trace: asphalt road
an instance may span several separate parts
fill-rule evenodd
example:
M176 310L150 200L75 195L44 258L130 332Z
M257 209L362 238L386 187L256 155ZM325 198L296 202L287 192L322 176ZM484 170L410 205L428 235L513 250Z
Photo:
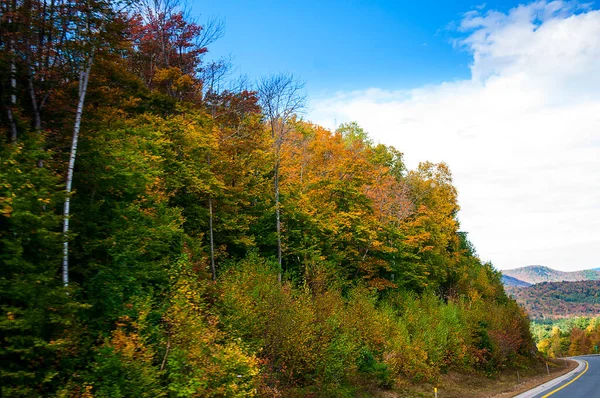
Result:
M543 398L549 397L554 398L600 398L600 356L582 356L572 358L582 362L581 371L571 375L556 385L546 388L542 392L538 389L532 390L528 393L523 394L518 397Z

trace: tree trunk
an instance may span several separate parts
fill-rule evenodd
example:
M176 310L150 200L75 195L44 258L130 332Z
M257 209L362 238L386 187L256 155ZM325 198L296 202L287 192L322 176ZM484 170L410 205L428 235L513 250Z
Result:
M10 126L10 142L15 143L17 142L17 135L16 122L15 122L11 107L7 107L7 116Z
M213 223L213 214L212 195L209 194L208 202L209 206L209 220L210 250L211 266L212 274L212 278L215 283L217 278L216 275L216 269L214 251L214 246Z
M32 110L34 115L34 129L37 135L41 135L41 129L42 131L41 122L41 109L44 103L38 104L36 95L35 91L34 82L33 69L31 65L31 60L28 60L29 78L28 76L29 86L29 92L32 106ZM44 167L44 163L43 159L39 159L37 164L40 168Z
M38 104L35 91L33 79L33 71L31 65L29 65L29 91L31 100L33 115L34 113L34 129L38 135L41 133L41 108Z
M274 179L275 201L276 222L277 238L277 252L279 269L278 272L278 280L281 284L282 280L282 256L281 233L281 223L280 212L279 189L279 163L278 161L275 168Z
M80 72L79 91L79 96L74 126L68 168L66 183L66 198L64 206L63 241L63 260L62 264L63 278L63 283L65 287L69 285L69 239L68 235L69 231L70 203L70 197L72 189L72 183L79 135L82 116L86 93L92 66L94 49L92 49L92 53L84 70Z
M209 193L208 201L209 209L209 227L210 249L210 257L211 263L212 277L213 281L216 281L216 268L214 254L214 245L213 222L213 210L212 197L212 193ZM209 152L207 155L207 162L210 169L211 159Z
M287 131L287 123L294 119L294 114L303 108L305 99L300 92L304 85L289 74L283 74L261 79L257 92L258 92L262 109L264 114L268 119L272 136L275 159L273 183L274 183L276 224L277 236L277 255L279 268L278 277L280 283L282 280L283 267L282 262L282 241L280 196L279 177L281 157L281 150Z
M171 345L171 337L170 334L167 340L167 344L165 354L162 361L160 368L161 373L165 368L167 361L168 356L170 351Z
M13 38L11 38L9 44L9 52L11 57L10 74L10 104L7 108L7 116L10 126L10 140L12 143L16 143L18 138L16 121L14 115L14 110L16 107L16 77L17 69L16 71L15 48L15 43Z

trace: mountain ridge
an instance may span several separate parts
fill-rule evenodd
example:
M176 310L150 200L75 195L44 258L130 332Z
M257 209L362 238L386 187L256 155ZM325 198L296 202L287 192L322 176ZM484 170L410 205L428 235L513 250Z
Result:
M555 270L547 266L535 265L531 265L529 266L506 270L501 271L504 276L516 279L519 281L527 283L532 285L544 282L570 282L596 280L600 280L600 269L597 268L570 272ZM509 283L505 283L506 286L520 286Z
M505 287L507 286L516 287L528 287L532 285L529 283L513 277L505 275L502 275L501 280Z

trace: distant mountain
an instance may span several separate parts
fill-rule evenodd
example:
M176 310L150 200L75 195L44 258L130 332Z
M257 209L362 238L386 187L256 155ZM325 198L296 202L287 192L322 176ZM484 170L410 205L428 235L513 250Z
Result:
M591 317L600 315L600 281L581 281L577 282L547 282L536 284L526 287L504 286L507 293L514 298L521 306L525 308L531 318L536 320L545 319L555 319L582 316L586 316Z
M513 277L505 275L502 275L502 282L504 286L521 287L526 287L531 286L531 284Z
M545 282L579 281L594 280L600 280L600 270L596 269L571 272L565 272L552 269L548 267L536 265L507 270L502 271L503 275L517 279L530 284Z

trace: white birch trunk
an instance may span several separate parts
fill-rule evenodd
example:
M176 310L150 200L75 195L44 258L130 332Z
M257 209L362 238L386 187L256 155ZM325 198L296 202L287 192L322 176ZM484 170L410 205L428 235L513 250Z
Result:
M87 88L93 60L94 49L92 49L92 53L84 70L80 73L79 90L79 96L74 126L66 182L66 199L64 205L63 240L63 256L62 267L63 283L66 288L69 283L69 239L68 235L69 231L70 203L70 197L72 189L72 185L75 161L78 144L78 138L80 130L81 121Z
M10 138L11 142L16 143L18 139L16 122L14 116L14 110L16 107L16 77L17 69L16 71L15 50L15 44L14 39L11 38L9 44L9 51L11 55L10 75L11 73L10 82L11 91L10 96L10 105L7 110L7 117L9 121L10 127Z

